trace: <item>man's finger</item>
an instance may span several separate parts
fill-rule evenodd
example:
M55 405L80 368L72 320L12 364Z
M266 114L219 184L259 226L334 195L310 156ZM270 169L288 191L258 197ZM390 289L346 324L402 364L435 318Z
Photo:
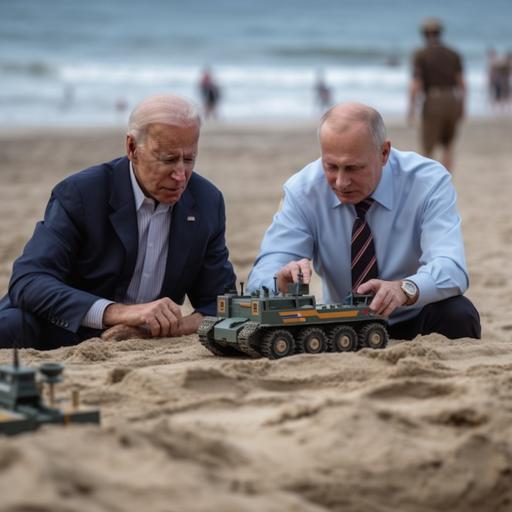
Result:
M301 270L301 268L299 264L299 262L292 262L292 263L291 269L292 279L294 283L297 283L299 279L299 277L298 277Z
M383 310L384 306L387 302L388 291L384 287L380 286L377 290L373 299L370 305L370 309L374 311L379 314Z
M147 327L149 328L152 337L159 337L161 328L160 324L156 316L152 316L147 322Z
M311 269L311 264L310 260L306 259L303 259L298 262L303 275L303 282L307 284L310 282L312 272Z
M175 337L180 336L182 335L181 328L181 321L176 321L175 323L170 326L170 330L169 335L171 337Z
M377 293L382 284L382 281L377 279L372 279L363 283L357 288L356 292L360 294L366 294L370 292L374 292Z
M301 259L303 260L294 261L289 264L293 281L295 283L299 281L299 274L302 273L302 278L304 283L309 283L311 275L311 269L309 260L305 259Z
M167 315L163 312L158 312L155 316L156 319L160 327L159 333L158 337L166 337L169 335L170 329L170 321Z
M166 298L162 303L163 310L170 311L173 316L174 317L178 319L182 318L181 308L170 299Z

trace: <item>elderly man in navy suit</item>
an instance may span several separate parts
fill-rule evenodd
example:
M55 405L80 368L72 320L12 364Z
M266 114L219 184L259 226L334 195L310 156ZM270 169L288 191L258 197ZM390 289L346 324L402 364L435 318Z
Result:
M225 243L225 213L223 197L217 188L193 171L198 148L200 118L196 107L185 99L172 95L160 95L146 98L132 112L126 137L127 156L86 169L63 180L53 190L42 221L37 224L33 236L14 265L8 293L0 303L0 347L27 346L43 349L75 344L92 336L103 335L104 339L114 339L131 334L161 337L185 335L196 332L203 315L215 315L217 295L234 286L235 278ZM180 310L186 294L195 310L185 317Z

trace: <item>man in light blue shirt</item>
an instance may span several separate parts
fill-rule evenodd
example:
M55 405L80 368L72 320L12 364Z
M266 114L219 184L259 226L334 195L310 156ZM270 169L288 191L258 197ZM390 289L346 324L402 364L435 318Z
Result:
M327 303L341 302L352 289L352 266L351 245L357 205L370 198L371 204L365 216L373 238L374 250L375 276L356 284L354 292L375 294L370 307L376 312L389 317L389 331L392 338L411 339L417 335L436 332L451 338L469 337L480 338L479 314L469 300L462 296L469 284L455 191L449 173L439 163L411 152L402 152L391 148L382 118L376 110L361 104L351 103L338 105L329 110L322 119L319 134L322 158L308 165L285 183L282 206L265 235L248 283L249 291L263 286L272 287L273 276L277 275L278 290L284 291L290 282L296 282L301 271L307 283L311 276L311 261L316 272L322 279L323 301Z

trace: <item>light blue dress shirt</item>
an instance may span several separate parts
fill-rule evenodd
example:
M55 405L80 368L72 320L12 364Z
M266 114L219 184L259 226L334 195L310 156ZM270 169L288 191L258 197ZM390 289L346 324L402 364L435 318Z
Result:
M391 280L411 279L419 287L419 299L413 306L398 308L389 319L390 324L413 317L427 304L463 293L469 285L466 267L460 217L456 205L456 193L449 174L441 164L412 152L403 152L392 149L378 185L371 196L375 201L366 215L374 240L380 279ZM314 270L322 280L323 299L325 303L342 302L351 289L351 236L353 223L356 216L354 206L341 203L328 184L319 158L285 182L282 207L275 216L262 241L260 252L248 281L248 291L257 289L264 285L273 290L273 275L290 261L305 258L312 259Z
M131 161L130 164L130 176L134 196L138 227L138 252L134 271L125 297L123 301L124 304L135 304L151 302L158 297L163 283L168 250L169 233L171 221L172 205L159 203L155 208L155 201L145 196L135 177ZM104 328L103 321L103 315L107 306L114 302L106 299L99 299L91 307L82 321L82 326L100 329Z

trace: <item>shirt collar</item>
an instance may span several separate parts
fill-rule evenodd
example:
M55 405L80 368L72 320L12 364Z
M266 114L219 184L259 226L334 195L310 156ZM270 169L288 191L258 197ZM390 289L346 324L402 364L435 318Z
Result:
M382 170L381 178L377 187L371 196L373 199L387 209L391 210L393 203L393 170L390 162L391 158L391 152L386 164Z
M382 170L382 174L377 187L370 197L374 199L378 203L389 210L392 208L393 202L393 181L392 176L393 170L390 162L391 158L391 154ZM334 208L343 204L331 189L332 196L331 205Z
M142 206L147 205L151 206L154 211L155 207L155 203L154 199L145 196L136 179L133 167L131 160L129 164L130 170L130 176L132 187L134 194L135 205L136 211L139 211ZM157 207L157 211L168 211L172 205L159 203Z

